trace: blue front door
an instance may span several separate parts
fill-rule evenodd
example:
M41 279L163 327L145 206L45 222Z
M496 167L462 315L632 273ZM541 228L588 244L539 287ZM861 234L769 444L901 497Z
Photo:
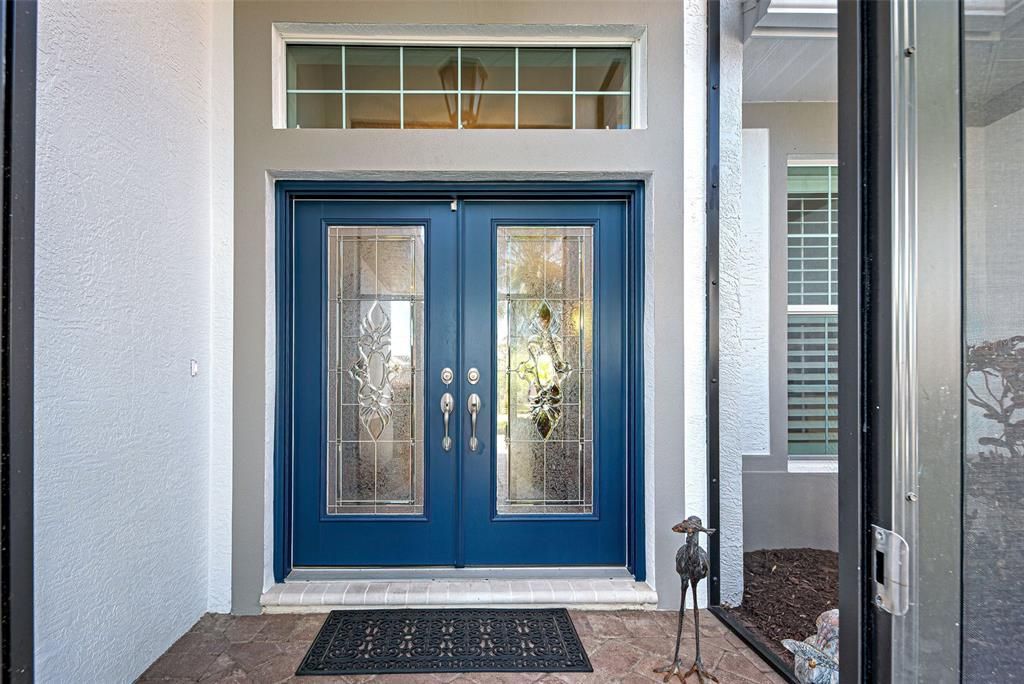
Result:
M626 203L617 201L446 201L301 201L293 206L291 275L292 295L292 564L296 566L399 566L626 565L627 363Z

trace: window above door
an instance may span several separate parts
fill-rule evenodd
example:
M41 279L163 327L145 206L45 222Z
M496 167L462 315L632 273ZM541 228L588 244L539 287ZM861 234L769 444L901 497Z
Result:
M643 82L646 35L643 27L508 25L464 26L275 24L274 128L367 129L593 129L614 130L644 128L646 116Z

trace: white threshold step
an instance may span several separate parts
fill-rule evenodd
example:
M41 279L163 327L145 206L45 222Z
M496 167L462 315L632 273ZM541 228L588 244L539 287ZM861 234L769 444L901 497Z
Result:
M348 609L444 607L570 607L585 609L655 609L658 595L646 582L636 582L633 578L497 579L363 579L359 580L339 579L325 581L307 580L291 580L274 585L260 598L265 613L325 612L334 609Z

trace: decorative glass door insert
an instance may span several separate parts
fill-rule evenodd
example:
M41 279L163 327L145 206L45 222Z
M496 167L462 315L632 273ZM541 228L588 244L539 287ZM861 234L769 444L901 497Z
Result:
M502 226L497 228L497 438L497 508L498 514L591 513L593 509L592 346L593 263L591 226Z
M423 393L424 235L422 226L331 226L328 230L328 335L327 514L421 514L423 510Z

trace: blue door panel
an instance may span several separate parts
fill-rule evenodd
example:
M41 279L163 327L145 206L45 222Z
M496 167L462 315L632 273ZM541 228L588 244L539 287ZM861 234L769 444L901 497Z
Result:
M456 351L452 330L456 328L455 216L447 202L386 202L307 201L297 203L294 212L293 255L294 367L293 450L294 485L293 506L293 565L301 566L405 565L409 564L448 565L455 563L455 455L439 449L440 437L431 399L441 395L440 368L453 363ZM422 516L359 516L326 514L326 294L326 260L327 228L332 225L424 225L425 240L425 378L424 491L425 512Z
M627 204L619 201L460 201L457 213L448 201L300 201L293 204L291 282L281 284L292 292L292 564L296 566L513 565L626 565L627 546L627 356ZM342 516L326 514L326 251L328 227L334 225L425 225L425 323L424 416L425 508L423 516ZM497 478L495 465L496 423L496 229L502 225L585 225L594 227L594 511L584 515L498 516L496 505ZM441 448L442 422L439 401L445 390L455 395L455 410L449 422L454 446L448 453ZM466 401L471 391L479 393L483 403L476 430L481 444L475 452L468 448L470 432ZM452 368L456 377L449 387L441 383L441 369ZM470 367L480 369L480 383L471 386L465 376Z
M485 399L477 424L481 445L477 452L464 451L462 477L464 557L465 565L624 565L626 560L626 460L625 437L626 376L625 353L626 205L622 202L466 202L462 220L463 253L475 256L464 263L462 367L481 369L481 382L473 388ZM496 234L500 225L522 226L563 225L594 225L594 404L594 513L587 515L538 515L498 516L496 502L496 422ZM463 421L464 443L469 441L469 424Z

